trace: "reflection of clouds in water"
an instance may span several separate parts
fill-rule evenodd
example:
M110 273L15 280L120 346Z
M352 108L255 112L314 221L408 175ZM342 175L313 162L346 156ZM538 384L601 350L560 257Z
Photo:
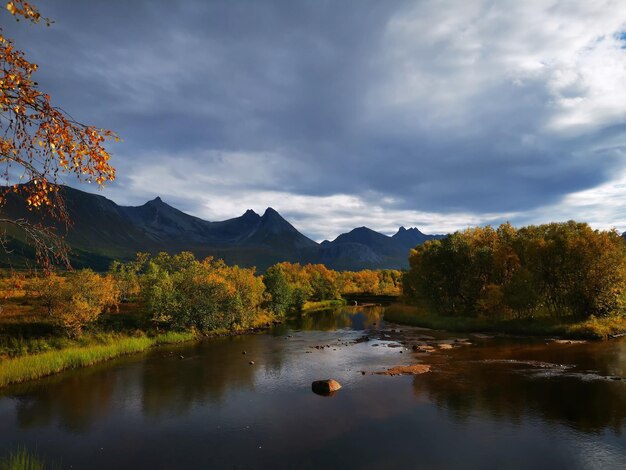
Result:
M582 468L589 469L611 469L626 468L626 457L623 452L623 443L617 442L614 444L600 442L594 439L586 438L581 439L580 436L572 437L577 441L571 447L572 452L576 453Z

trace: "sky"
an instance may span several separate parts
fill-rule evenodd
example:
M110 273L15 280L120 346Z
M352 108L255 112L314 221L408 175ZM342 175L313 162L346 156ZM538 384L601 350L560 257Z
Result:
M43 0L36 2L42 14L56 21L51 27L15 22L7 12L0 13L4 33L40 67L35 77L54 102L80 121L116 131L124 141L109 146L118 178L99 193L122 205L139 205L156 196L186 212L210 221L240 216L248 207L260 213L270 205L314 240L333 239L339 234L363 225L390 235L400 226L416 226L426 233L445 233L470 226L509 222L518 225L575 219L589 222L593 227L626 229L626 5L623 0L432 0L284 1L134 0ZM95 193L94 186L77 185L69 176L65 183Z

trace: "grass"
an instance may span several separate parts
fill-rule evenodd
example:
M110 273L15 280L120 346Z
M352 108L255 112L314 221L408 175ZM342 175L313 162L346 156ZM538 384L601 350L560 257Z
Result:
M30 453L25 448L19 448L16 452L12 453L5 459L0 461L0 470L43 470L45 466L41 459L37 455Z
M120 332L93 332L84 335L76 340L61 337L31 338L7 338L4 344L0 344L0 388L11 384L15 384L37 379L67 370L86 367L118 357L138 353L159 345L180 343L200 339L201 335L193 331L180 332L172 331L156 334L149 334L139 329L132 330L127 327ZM222 336L243 333L253 329L266 327L275 319L270 315L262 313L255 318L253 323L249 328L219 329L211 331L207 336ZM3 351L6 358L2 359Z
M390 322L433 329L463 332L494 332L538 336L561 336L574 338L595 339L607 339L613 336L626 333L626 317L599 318L592 317L583 321L570 321L559 319L546 318L524 319L492 319L468 317L442 316L424 311L418 307L400 304L394 304L385 310L384 319Z
M592 317L584 321L567 326L567 332L570 336L577 337L593 337L605 339L612 337L626 334L626 318L622 317L614 317L600 318L592 316Z
M198 337L195 332L169 332L151 337L147 336L129 337L118 337L104 344L94 344L83 346L77 346L4 360L0 364L0 387L36 379L61 372L61 371L89 366L121 356L137 353L158 345L178 343L192 340Z
M342 299L333 299L335 300L313 301L306 301L301 312L305 313L329 309L333 308L340 307L346 304L346 300Z

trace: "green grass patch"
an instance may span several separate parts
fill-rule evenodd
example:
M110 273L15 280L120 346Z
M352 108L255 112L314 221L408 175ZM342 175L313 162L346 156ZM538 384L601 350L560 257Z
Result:
M24 448L19 448L18 450L12 453L6 458L0 461L0 470L43 470L45 467L44 462L36 455L29 452Z
M574 337L590 337L606 339L611 337L620 336L626 334L626 317L596 317L592 316L588 319L568 326L567 331L568 335Z
M417 307L403 304L395 304L385 309L384 319L390 322L407 325L442 330L461 332L489 332L539 336L561 336L574 338L597 339L605 339L626 333L626 318L622 317L592 318L582 321L571 321L547 318L521 319L493 319L453 316L442 316L427 312Z
M306 301L301 312L306 313L340 307L346 305L346 299L333 299L335 300L316 301Z
M66 370L84 367L109 360L121 356L137 353L158 345L178 343L192 340L197 338L197 334L192 332L168 332L151 337L147 336L127 337L120 336L102 343L95 342L82 346L74 346L63 349L51 351L4 360L0 362L0 387L15 383L19 383L40 378Z

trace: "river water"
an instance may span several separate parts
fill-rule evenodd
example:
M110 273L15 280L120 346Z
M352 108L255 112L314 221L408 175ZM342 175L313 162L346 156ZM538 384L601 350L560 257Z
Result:
M156 350L0 391L0 456L24 446L60 468L90 469L161 468L535 468L626 468L626 380L626 340L567 344L545 340L483 335L463 335L384 324L382 307L350 308L314 313L263 333L212 340ZM389 376L372 374L394 366L418 363L432 364L432 372L414 376ZM332 396L319 396L310 391L313 379L336 378L344 387ZM413 352L413 345L434 347L432 352Z

